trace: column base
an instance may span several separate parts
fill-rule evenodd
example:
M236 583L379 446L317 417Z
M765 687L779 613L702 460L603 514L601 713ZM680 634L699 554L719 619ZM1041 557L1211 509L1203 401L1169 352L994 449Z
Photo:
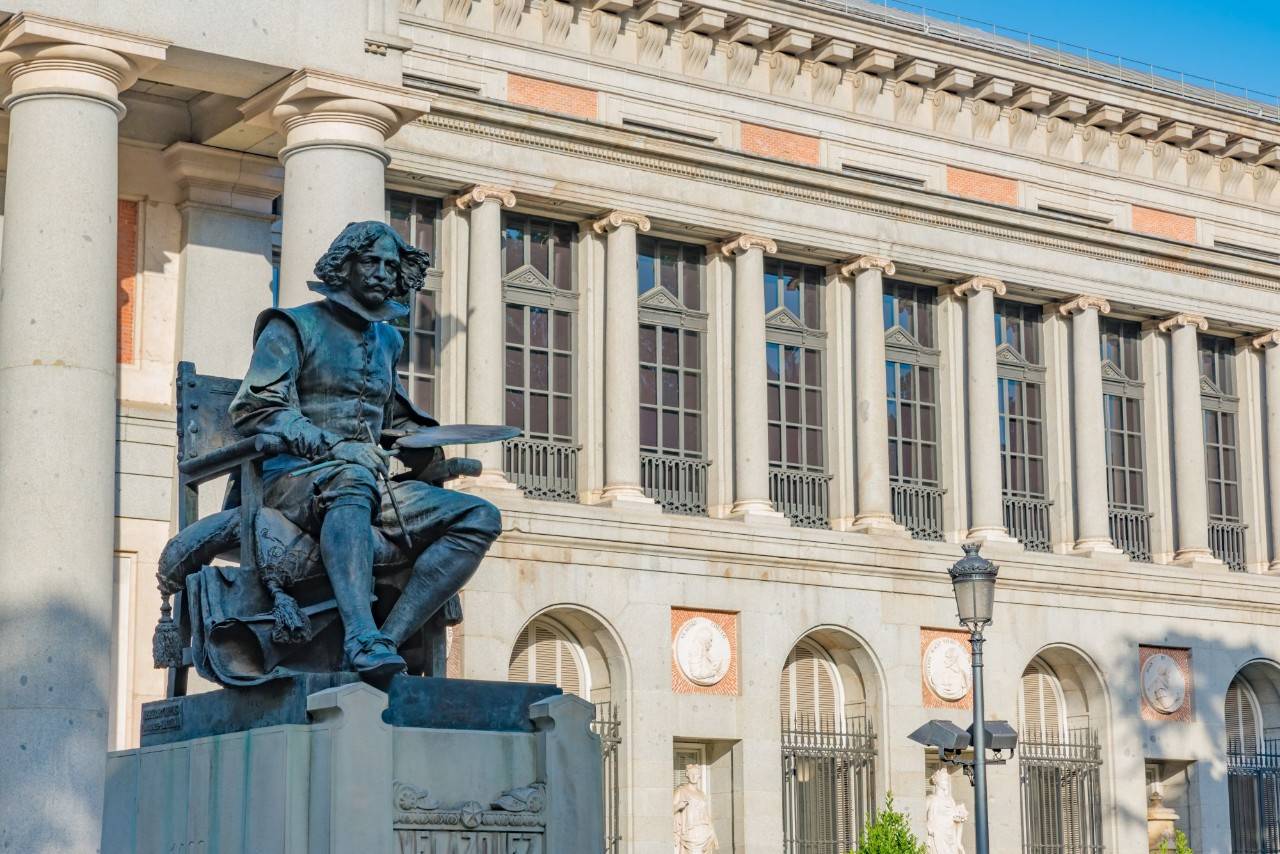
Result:
M500 470L484 470L479 476L459 478L456 482L456 488L461 491L468 492L493 492L512 497L523 495L520 489L507 478L504 472Z
M989 557L993 554L1000 556L1011 557L1022 553L1026 550L1020 541L1008 534L1006 530L1000 527L970 528L966 541L975 542L985 549L985 554Z
M729 514L729 518L746 522L785 526L790 526L790 520L783 514L775 510L770 502L757 500L735 502Z
M1195 549L1181 549L1176 552L1172 560L1173 564L1203 571L1229 571L1227 565L1222 561L1214 557L1208 549L1193 548Z
M642 488L633 484L615 484L605 486L597 505L619 509L637 510L648 512L660 512L662 508L652 499L644 494Z
M1271 575L1280 575L1280 560L1274 560L1269 565L1266 574Z
M852 532L885 536L906 537L911 536L906 528L898 523L888 514L858 514L846 529Z
M1128 555L1116 546L1108 539L1083 539L1077 541L1071 554L1078 556L1108 560L1128 560Z

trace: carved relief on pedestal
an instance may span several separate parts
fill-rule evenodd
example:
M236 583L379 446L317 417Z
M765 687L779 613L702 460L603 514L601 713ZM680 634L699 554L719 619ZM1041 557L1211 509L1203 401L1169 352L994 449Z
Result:
M705 693L721 695L736 694L738 689L737 640L737 619L733 613L672 608L672 688L676 693Z
M1148 646L1139 646L1139 684L1142 719L1152 721L1188 721L1192 719L1193 692L1190 650L1183 648L1172 648Z
M393 787L394 829L399 851L410 852L418 851L491 850L496 852L519 851L529 854L544 854L546 787L542 782L503 791L487 806L475 801L445 804L427 790L398 780Z

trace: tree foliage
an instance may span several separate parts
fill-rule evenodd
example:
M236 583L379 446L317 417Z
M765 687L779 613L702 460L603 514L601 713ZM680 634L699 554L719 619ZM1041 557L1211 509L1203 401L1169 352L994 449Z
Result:
M906 813L894 810L892 792L886 794L885 806L874 819L868 822L861 841L853 854L925 854L925 847L911 831Z
M1174 846L1171 852L1168 839L1163 840L1157 849L1157 854L1194 854L1189 844L1186 834L1180 830L1175 831Z

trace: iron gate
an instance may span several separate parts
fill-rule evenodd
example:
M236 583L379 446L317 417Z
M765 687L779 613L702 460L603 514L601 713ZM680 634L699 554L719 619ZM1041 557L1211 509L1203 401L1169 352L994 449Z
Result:
M595 704L595 716L590 728L601 738L605 816L605 831L604 854L619 854L621 846L619 811L619 752L621 741L621 723L616 705L603 701Z
M1064 739L1022 741L1018 746L1022 803L1023 854L1101 854L1103 850L1101 812L1101 750L1097 732L1087 729L1077 729L1067 733Z
M875 738L871 722L865 718L846 719L841 727L835 719L816 721L811 717L802 717L784 724L782 732L783 809L784 854L845 854L855 848L865 825L874 815L874 787Z
M1280 854L1280 740L1269 740L1262 751L1257 753L1228 752L1228 782L1232 847L1232 854Z

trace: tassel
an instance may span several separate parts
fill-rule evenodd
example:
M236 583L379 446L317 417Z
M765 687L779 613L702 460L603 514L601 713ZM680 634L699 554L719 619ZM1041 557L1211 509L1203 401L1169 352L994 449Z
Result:
M153 661L156 668L180 667L182 663L182 643L178 626L172 619L172 607L170 603L170 595L166 594L162 597L161 615L153 635Z
M308 642L312 637L312 628L309 618L300 608L295 598L277 587L272 590L274 603L272 614L274 622L272 633L273 642L284 644L296 644Z

